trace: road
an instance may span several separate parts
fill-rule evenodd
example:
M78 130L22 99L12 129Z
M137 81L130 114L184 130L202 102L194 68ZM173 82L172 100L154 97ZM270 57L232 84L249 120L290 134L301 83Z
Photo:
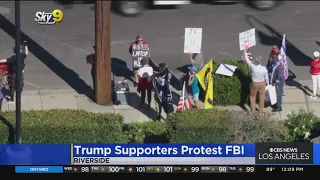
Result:
M152 60L158 63L163 62L167 63L174 74L179 79L183 74L180 69L188 63L188 56L183 53L184 27L196 27L203 28L203 42L202 47L206 60L213 59L220 62L225 59L241 56L238 39L239 33L252 28L256 28L257 46L251 49L254 56L261 55L266 62L272 46L281 44L282 34L285 33L287 38L287 52L289 59L289 68L295 76L295 80L310 80L308 69L313 50L320 50L315 41L320 41L318 20L320 2L299 2L289 1L273 11L256 11L242 4L222 5L193 4L183 6L179 9L172 9L150 10L138 18L126 18L113 14L111 18L112 44L112 71L117 81L130 74L131 64L131 59L128 53L128 47L137 34L142 34L152 47ZM92 84L90 74L90 66L85 63L86 56L93 52L92 46L94 42L94 12L93 5L87 4L80 4L67 7L51 2L32 2L28 1L21 4L22 31L29 43L31 54L27 59L25 71L26 89L65 89L72 88L82 93ZM0 23L0 58L11 56L14 43L14 25L14 2L0 2L0 10L4 16ZM64 12L64 21L54 25L39 25L33 21L35 12L40 11L50 12L58 8Z

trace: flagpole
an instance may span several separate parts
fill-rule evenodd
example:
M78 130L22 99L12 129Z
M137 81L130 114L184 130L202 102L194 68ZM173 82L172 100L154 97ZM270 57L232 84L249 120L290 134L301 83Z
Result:
M182 95L183 99L182 104L182 110L184 110L184 106L185 98L184 99L185 93L185 80L183 86L182 92L183 90Z

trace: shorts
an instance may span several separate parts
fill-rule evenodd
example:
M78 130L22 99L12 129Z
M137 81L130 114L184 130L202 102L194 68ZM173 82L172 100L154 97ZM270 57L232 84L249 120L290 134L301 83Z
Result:
M195 101L199 101L199 94L201 93L195 93L197 94L193 94L193 100Z

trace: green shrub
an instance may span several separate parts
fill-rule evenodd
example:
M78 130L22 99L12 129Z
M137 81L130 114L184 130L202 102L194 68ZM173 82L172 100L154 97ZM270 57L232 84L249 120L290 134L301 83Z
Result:
M168 143L168 141L166 131L166 125L164 122L156 121L149 121L149 122L125 124L123 130L129 141L129 143L135 143L139 144L144 143Z
M242 61L236 60L227 60L222 63L236 66L237 68L233 76L232 77L220 75L215 73L213 73L213 84L214 88L213 93L214 91L213 101L214 105L220 105L224 106L233 105L243 104L247 102L249 93L249 86L251 82L251 76L249 67L244 63ZM216 70L219 66L219 64L215 64L213 72L217 71Z
M320 120L320 118L315 115L313 111L308 111L301 109L297 112L293 111L289 113L285 121L286 137L288 141L309 141L312 134L312 131L319 126Z
M54 109L52 110L40 110L22 111L22 142L25 143L126 143L127 141L126 137L122 134L123 118L121 115L115 114L90 113L83 110ZM0 118L2 123L0 123L0 143L12 142L14 140L15 118L15 112L13 111L1 112Z
M228 124L230 136L234 139L234 143L246 143L269 142L280 142L284 141L285 134L284 129L283 121L280 121L276 119L272 118L270 114L259 116L255 115L251 115L243 111L232 111L226 110L224 114L225 115L224 119Z
M168 137L169 137L171 143L227 143L231 141L230 137L228 133L228 128L225 120L224 119L223 111L218 109L206 110L199 110L195 109L193 110L184 111L180 113L176 113L172 115L166 120L167 126Z

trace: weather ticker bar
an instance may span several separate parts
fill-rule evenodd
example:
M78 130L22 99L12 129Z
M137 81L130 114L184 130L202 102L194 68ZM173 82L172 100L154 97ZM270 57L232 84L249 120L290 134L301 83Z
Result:
M209 166L208 165L202 166L194 166L176 165L172 166L170 165L168 166L1 166L1 172L6 173L12 172L15 173L23 173L34 174L39 173L43 174L45 173L49 174L54 173L81 174L79 173L102 174L122 174L126 173L141 174L163 174L190 173L197 174L195 173L218 174L251 174L255 173L294 172L314 172L320 170L320 166L306 165L291 165L282 166L276 165L260 165L228 166L223 165L219 166L215 165Z

